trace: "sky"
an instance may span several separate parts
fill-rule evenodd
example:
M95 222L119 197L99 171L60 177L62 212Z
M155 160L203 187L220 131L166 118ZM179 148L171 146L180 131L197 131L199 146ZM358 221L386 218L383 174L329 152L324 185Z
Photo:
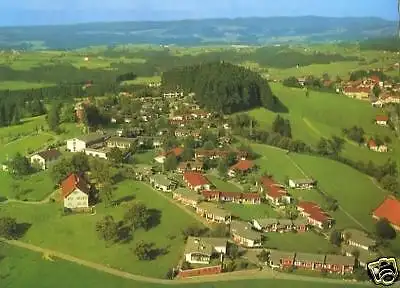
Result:
M245 17L298 16L313 15L320 16L343 17L351 16L356 17L372 16L392 20L398 20L397 7L397 0L10 0L0 0L0 26L52 25L88 22L133 21L142 21L146 20L157 21L208 18L226 18Z

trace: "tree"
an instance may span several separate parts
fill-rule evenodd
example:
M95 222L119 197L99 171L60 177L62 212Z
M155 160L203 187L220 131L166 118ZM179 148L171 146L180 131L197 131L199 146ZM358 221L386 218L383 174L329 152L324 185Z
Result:
M105 202L105 206L107 207L114 202L113 201L113 186L109 183L105 182L107 183L104 183L100 190L100 195L101 199Z
M116 239L118 232L118 226L113 217L109 215L105 215L102 220L98 221L96 224L96 230L98 234L99 239L103 240L107 242L113 241Z
M154 244L152 243L146 243L143 241L139 241L141 242L137 243L134 249L134 253L135 253L139 260L151 260L152 258L152 252Z
M124 220L127 225L133 230L141 228L148 229L149 221L151 216L147 208L144 204L140 203L135 203L125 212L124 216Z
M81 153L74 153L71 159L71 162L75 172L85 172L89 170L89 159L87 155L83 152L79 152Z
M318 154L323 155L328 155L329 153L329 143L327 139L325 138L321 138L317 145L317 150Z
M182 156L182 160L187 161L188 161L192 160L195 154L195 152L193 148L187 147L185 146Z
M211 150L215 149L215 147L214 143L210 140L209 140L205 142L203 146L204 149L207 150Z
M233 243L229 243L227 249L227 256L233 260L234 259L238 258L239 256L239 249L237 245Z
M167 171L171 171L176 169L178 165L178 160L176 156L172 154L168 155L165 161L164 166L165 170Z
M265 263L268 261L269 257L269 253L267 251L263 249L257 256L257 258L258 258L260 262Z
M192 269L192 268L189 262L186 261L182 262L180 269L181 268L183 270L188 270Z
M231 152L227 155L226 159L226 163L228 167L232 166L233 165L237 162L237 154L235 152Z
M287 218L294 220L298 217L299 213L299 212L296 207L297 206L289 204L291 205L286 205L285 208L285 214Z
M342 240L342 236L340 231L334 230L333 230L330 235L330 242L334 245L338 247L341 245Z
M394 192L398 191L400 187L400 184L396 176L388 175L384 175L380 181L380 184L381 182L383 188L389 191Z
M9 167L10 171L15 175L20 176L27 175L31 173L32 169L28 159L18 152L18 154L17 152L11 161L10 160Z
M117 147L112 147L107 156L115 163L122 163L124 160L124 156L122 150Z
M372 90L373 94L376 98L379 98L379 96L381 92L381 87L380 89L379 85L375 85Z
M336 136L332 136L332 138L329 142L330 146L332 152L331 153L337 156L338 155L340 154L343 148L345 141L341 138Z
M392 239L396 238L396 232L389 222L386 218L382 218L384 219L380 219L376 224L376 232L379 237L383 239Z
M226 177L228 170L228 166L226 162L226 160L222 159L220 159L218 165L217 169L220 176L221 177Z
M48 112L47 117L47 122L49 127L51 131L58 132L59 132L60 118L60 113L61 103L57 102L53 102Z
M7 239L13 239L17 237L18 232L16 219L15 218L5 217L0 217L0 237L3 237Z
M65 106L64 104L61 110L61 122L68 123L74 123L76 122L76 118L75 107L72 105L68 103Z
M71 161L65 158L61 158L60 160L51 167L51 171L50 173L54 183L58 184L70 174L70 173L75 172L75 168L73 166Z
M110 166L106 161L96 158L91 158L89 162L89 164L90 170L94 179L97 179L98 183L102 185L102 184L107 183L113 183L113 178L110 170Z

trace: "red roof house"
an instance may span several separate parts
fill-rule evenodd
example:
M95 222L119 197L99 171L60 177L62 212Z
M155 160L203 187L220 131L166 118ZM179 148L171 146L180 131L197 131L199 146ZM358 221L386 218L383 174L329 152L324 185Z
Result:
M388 196L384 201L373 213L373 218L378 219L386 218L392 225L394 229L400 231L400 201L395 198L391 196Z
M162 153L158 156L154 158L155 161L162 164L166 159L169 155L173 155L178 158L179 157L183 154L184 150L185 149L181 147L177 147Z
M331 222L332 218L315 203L313 202L306 201L302 201L298 203L297 208L300 213L303 217L306 217L309 224L317 227L321 229L323 229L325 224L326 224L331 227Z
M378 115L375 120L376 122L376 124L384 126L386 126L389 119L389 117L385 115Z
M239 160L235 165L231 166L229 172L228 170L228 175L234 178L237 172L246 173L250 171L254 168L254 164L252 161L248 160Z
M61 188L62 196L64 200L64 207L69 209L88 208L89 206L89 200L90 188L88 183L80 175L74 174L70 174L66 179L61 182Z
M210 190L210 183L206 177L203 174L195 172L185 172L183 175L183 179L187 186L191 189L196 191L205 190Z
M271 178L267 177L262 177L260 183L261 181L261 192L265 192L266 199L272 203L273 204L278 206L284 203L285 202L290 202L290 197L287 191L285 190L284 186L277 183Z

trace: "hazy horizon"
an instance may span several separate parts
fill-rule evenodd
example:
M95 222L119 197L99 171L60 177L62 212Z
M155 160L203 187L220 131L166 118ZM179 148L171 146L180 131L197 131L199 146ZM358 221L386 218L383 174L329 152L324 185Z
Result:
M0 26L22 26L59 25L101 22L146 21L165 21L224 18L271 17L292 17L309 16L332 17L336 18L345 17L375 17L390 20L397 20L397 0L354 0L350 1L346 0L327 1L313 0L282 0L278 1L262 0L204 0L200 1L192 0L134 0L115 0L99 4L97 0L21 0L12 2L0 2Z

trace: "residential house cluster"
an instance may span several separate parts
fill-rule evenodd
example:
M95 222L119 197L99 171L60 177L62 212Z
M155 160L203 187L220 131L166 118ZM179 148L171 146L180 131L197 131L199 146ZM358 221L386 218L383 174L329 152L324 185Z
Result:
M169 121L170 125L175 125L179 127L184 127L190 122L196 120L201 120L210 119L212 115L213 114L199 109L198 110L194 110L187 112L183 114L170 116Z
M273 206L279 206L288 204L292 202L292 198L286 190L284 186L275 182L272 178L265 176L261 178L259 186L260 187L260 191L261 193L265 193L266 200L270 202Z
M369 100L373 89L376 86L383 87L383 82L378 78L380 77L372 76L371 77L360 80L354 81L350 81L344 84L344 86L342 90L342 93L347 96L352 98L356 98L362 100Z
M259 219L253 219L252 222L253 228L259 231L264 232L277 232L282 233L295 231L300 232L304 232L309 229L309 225L306 219L302 218L294 219L296 220L287 219L265 218Z
M300 216L301 216L307 219L309 225L322 229L332 227L333 223L333 218L323 210L320 206L313 202L305 201L300 201L297 205L297 209L299 212Z
M224 192L216 190L204 190L200 193L205 201L225 202L229 202L241 204L261 204L261 197L259 193L251 193L229 192Z

